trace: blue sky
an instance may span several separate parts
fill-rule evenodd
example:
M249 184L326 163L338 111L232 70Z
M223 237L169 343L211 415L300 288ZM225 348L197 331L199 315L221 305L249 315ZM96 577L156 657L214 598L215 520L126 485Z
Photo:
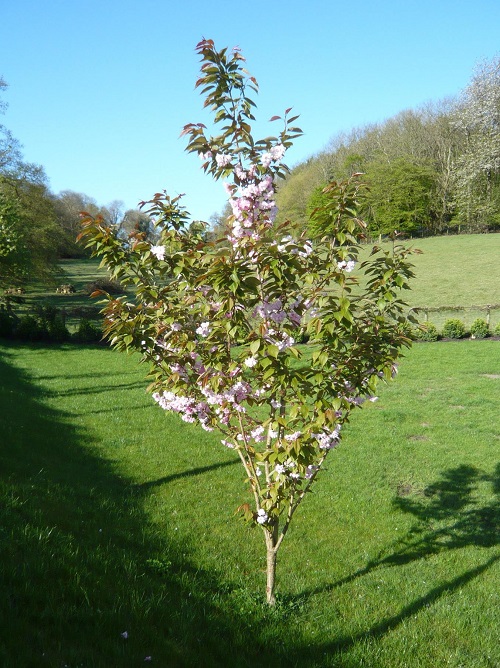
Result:
M338 2L334 0L232 2L221 0L212 3L191 0L4 0L0 4L0 73L10 86L4 97L10 106L1 120L24 145L24 159L44 165L53 191L72 190L94 197L100 205L122 199L127 209L165 189L172 195L186 193L184 202L194 219L205 219L223 208L226 196L221 183L215 183L202 173L197 157L184 153L185 140L178 137L185 123L207 120L200 95L193 89L199 66L194 47L201 37L214 39L218 47L239 45L247 61L247 67L259 82L257 134L265 136L277 130L265 121L290 106L300 115L299 123L305 133L286 156L291 166L324 148L332 135L388 118L400 111L458 94L468 83L477 62L500 54L500 2L496 0L430 0Z

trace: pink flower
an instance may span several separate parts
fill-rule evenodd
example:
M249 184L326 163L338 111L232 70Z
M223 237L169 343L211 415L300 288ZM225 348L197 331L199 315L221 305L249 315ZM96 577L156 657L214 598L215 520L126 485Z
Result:
M282 159L286 151L286 148L281 144L279 144L274 146L270 149L270 153L272 157L272 159L276 162L280 162Z
M231 162L231 156L220 153L219 152L216 156L216 161L218 166L220 167L224 167L230 164Z

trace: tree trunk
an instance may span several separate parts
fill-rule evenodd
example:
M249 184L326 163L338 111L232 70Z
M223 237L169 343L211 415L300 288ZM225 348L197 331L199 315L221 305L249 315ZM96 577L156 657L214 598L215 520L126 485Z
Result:
M265 529L265 535L267 555L266 586L266 599L269 606L274 606L276 602L274 590L275 590L276 562L277 564L277 551L276 546L278 535L278 521L272 526Z

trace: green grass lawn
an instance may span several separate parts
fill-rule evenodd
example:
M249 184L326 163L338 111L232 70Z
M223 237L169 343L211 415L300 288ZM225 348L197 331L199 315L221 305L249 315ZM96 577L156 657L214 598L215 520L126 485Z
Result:
M413 256L416 277L412 282L412 290L403 294L409 306L418 307L458 306L467 307L466 311L455 312L429 313L429 320L441 328L447 318L460 318L469 326L477 317L486 318L486 312L468 307L500 304L500 234L485 234L436 237L408 241L404 243L422 250L422 254ZM72 283L77 291L75 295L59 295L55 293L55 287L49 288L40 285L28 287L26 307L41 301L63 308L70 312L76 308L98 307L96 300L91 300L84 291L84 286L99 277L106 276L105 271L99 268L99 260L65 260L61 262L61 274L58 279L59 283ZM491 311L491 329L500 321L500 309ZM77 318L70 315L69 320L70 329L76 328Z
M379 401L356 413L313 492L299 510L278 558L278 605L271 611L264 603L265 555L261 531L249 529L234 516L235 508L249 498L235 454L221 446L218 438L162 412L145 392L144 369L132 358L101 347L0 345L0 665L5 668L42 667L129 667L142 665L171 666L275 666L401 668L492 668L500 665L500 595L498 585L500 573L500 343L486 340L415 345L404 360L396 382L381 389Z

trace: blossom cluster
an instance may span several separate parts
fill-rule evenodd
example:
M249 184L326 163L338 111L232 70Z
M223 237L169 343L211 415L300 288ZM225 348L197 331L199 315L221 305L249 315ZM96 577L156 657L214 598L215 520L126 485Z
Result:
M311 435L317 440L320 450L329 450L335 448L338 444L340 440L340 435L341 425L337 424L335 428L332 430L323 429L320 433L312 433Z
M281 299L277 299L270 302L267 300L262 301L255 309L253 313L254 317L258 316L265 320L269 321L269 320L277 324L281 324L287 320L295 326L300 326L301 322L301 316L294 310L300 305L300 300L294 301L287 312L283 307L283 302Z
M275 200L275 187L272 175L268 171L272 164L279 166L287 149L283 144L276 144L260 156L260 163L251 164L246 170L239 159L220 151L215 152L215 157L212 151L199 154L201 160L205 161L214 160L219 169L227 169L232 170L235 178L235 184L225 183L233 216L232 228L227 240L236 248L255 242L260 238L259 226L270 226L276 217L277 211Z
M209 424L212 416L208 402L197 402L194 398L182 396L169 391L157 392L152 394L153 398L164 410L170 410L179 414L184 421L190 423L194 423L197 419L203 428L208 431L212 431L213 427Z
M284 462L275 465L274 472L275 476L289 478L293 480L299 480L301 476L297 470L297 464L293 459L289 459Z

